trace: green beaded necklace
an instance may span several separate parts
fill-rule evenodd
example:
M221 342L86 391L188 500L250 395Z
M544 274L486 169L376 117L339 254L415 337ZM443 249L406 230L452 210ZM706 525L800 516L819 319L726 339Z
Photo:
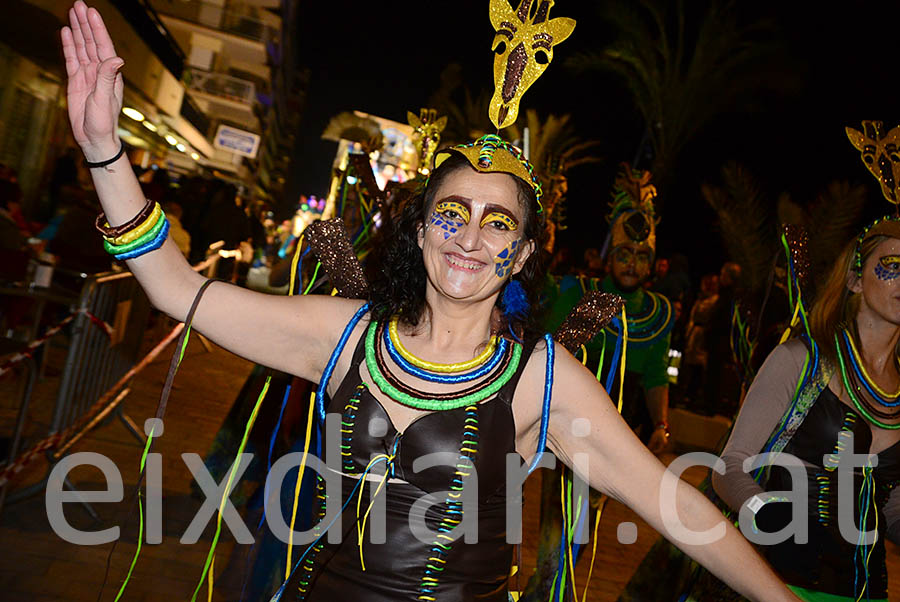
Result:
M842 379L843 386L852 400L857 411L865 417L869 421L877 427L889 430L895 430L900 429L900 423L894 424L885 423L881 421L865 408L863 403L859 400L854 391L849 380L843 356L839 339L837 334L835 334L835 343Z
M375 355L375 345L378 344L376 334L378 327L377 321L373 320L368 327L365 343L365 358L368 371L379 390L398 403L422 410L452 410L480 403L497 393L510 379L516 373L522 353L522 345L514 344L512 357L506 369L493 383L481 390L457 399L449 400L428 399L415 396L401 391L391 385L379 370Z

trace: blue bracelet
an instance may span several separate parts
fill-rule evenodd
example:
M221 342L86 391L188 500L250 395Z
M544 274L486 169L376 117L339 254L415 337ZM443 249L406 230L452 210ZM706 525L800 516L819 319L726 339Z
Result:
M113 255L118 260L124 260L136 258L156 249L162 246L166 239L169 231L170 226L169 221L165 218L163 218L165 221L160 231L154 239L143 246L124 253Z

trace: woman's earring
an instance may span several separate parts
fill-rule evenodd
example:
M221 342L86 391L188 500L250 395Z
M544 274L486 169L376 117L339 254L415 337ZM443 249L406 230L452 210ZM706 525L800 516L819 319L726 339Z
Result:
M504 289L501 301L504 313L508 320L524 320L528 314L529 308L529 303L524 289L518 280L511 278Z

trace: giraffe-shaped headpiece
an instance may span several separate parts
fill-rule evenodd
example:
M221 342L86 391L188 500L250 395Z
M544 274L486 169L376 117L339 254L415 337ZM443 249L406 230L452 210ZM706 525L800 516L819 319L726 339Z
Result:
M564 17L549 19L549 12L556 0L521 0L514 11L507 0L490 0L490 20L496 32L492 47L495 53L494 64L495 91L489 107L489 117L498 130L514 123L519 111L519 103L524 93L546 69L553 57L553 47L568 38L574 29L576 21ZM495 134L488 134L472 142L439 150L435 157L435 169L452 153L463 154L475 170L482 172L499 172L511 174L531 185L535 192L540 212L541 186L534 169L521 150Z
M515 123L519 110L519 103L524 93L548 67L553 57L553 47L568 38L573 31L576 23L573 19L562 17L549 20L549 12L556 0L520 0L518 8L514 11L506 0L490 0L490 20L496 32L492 47L495 53L494 64L494 77L495 91L490 103L489 115L497 130Z
M900 195L898 189L900 185L900 126L894 127L885 134L882 121L862 121L863 131L848 127L844 129L853 146L861 153L863 161L868 169L880 183L883 194L888 201L895 205L900 204Z
M876 236L887 236L900 239L900 184L900 125L884 133L882 121L862 121L863 132L847 126L845 131L853 146L860 151L864 164L880 183L882 193L887 200L895 205L895 214L882 217L868 225L857 237L854 266L857 276L862 276L863 265L861 248L866 239Z

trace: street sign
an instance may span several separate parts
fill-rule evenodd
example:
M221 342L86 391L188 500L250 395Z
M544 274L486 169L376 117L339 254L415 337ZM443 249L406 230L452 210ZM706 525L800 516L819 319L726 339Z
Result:
M217 148L229 151L252 159L256 158L261 138L256 134L226 125L220 124L215 135L213 146Z

